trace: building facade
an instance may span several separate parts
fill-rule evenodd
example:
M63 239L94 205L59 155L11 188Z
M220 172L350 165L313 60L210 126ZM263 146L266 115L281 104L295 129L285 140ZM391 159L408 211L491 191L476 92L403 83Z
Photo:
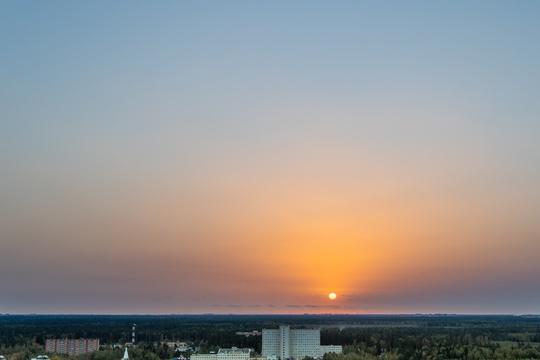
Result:
M191 360L249 360L250 356L250 349L246 348L238 348L234 347L232 348L226 348L220 349L217 353L211 354L195 354L191 355Z
M320 348L320 355L321 357L325 355L323 354L330 353L334 353L338 354L342 353L342 346L340 345L321 345Z
M262 329L262 356L268 359L278 358L282 360L289 359L301 359L307 356L315 358L320 358L326 353L333 352L338 353L342 353L342 347L338 345L332 345L320 346L320 329L290 329L290 326L283 325L276 329Z
M99 350L99 339L47 339L46 341L45 348L46 352L51 353L63 354L67 354L73 356L84 354L92 352Z

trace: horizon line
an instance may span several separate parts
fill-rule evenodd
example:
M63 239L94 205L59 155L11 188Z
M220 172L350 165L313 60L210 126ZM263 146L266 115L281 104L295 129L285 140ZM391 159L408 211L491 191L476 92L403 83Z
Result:
M81 316L163 316L246 316L540 316L540 313L525 313L521 314L513 313L304 313L300 314L298 313L159 313L155 314L133 313L0 313L0 316L72 316L76 315Z

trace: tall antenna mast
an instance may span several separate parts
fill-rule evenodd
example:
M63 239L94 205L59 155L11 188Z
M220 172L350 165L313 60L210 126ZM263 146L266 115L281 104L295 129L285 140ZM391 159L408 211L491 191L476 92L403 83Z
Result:
M135 334L136 324L133 324L132 329L132 345L136 344L135 343Z

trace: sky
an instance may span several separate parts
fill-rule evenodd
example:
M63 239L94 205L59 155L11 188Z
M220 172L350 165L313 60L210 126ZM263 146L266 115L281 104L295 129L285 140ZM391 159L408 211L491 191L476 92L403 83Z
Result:
M78 314L319 313L395 314L401 313L519 314L540 312L540 52L540 3L533 1L160 1L58 1L2 1L0 7L0 313ZM337 300L328 300L329 292L337 293Z

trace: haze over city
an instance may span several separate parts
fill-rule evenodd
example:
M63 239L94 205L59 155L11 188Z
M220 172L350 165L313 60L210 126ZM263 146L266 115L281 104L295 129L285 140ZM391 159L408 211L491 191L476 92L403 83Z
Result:
M305 1L51 2L3 1L0 10L0 313L154 314L249 313L459 313L506 314L540 313L540 101L539 2L498 1Z

